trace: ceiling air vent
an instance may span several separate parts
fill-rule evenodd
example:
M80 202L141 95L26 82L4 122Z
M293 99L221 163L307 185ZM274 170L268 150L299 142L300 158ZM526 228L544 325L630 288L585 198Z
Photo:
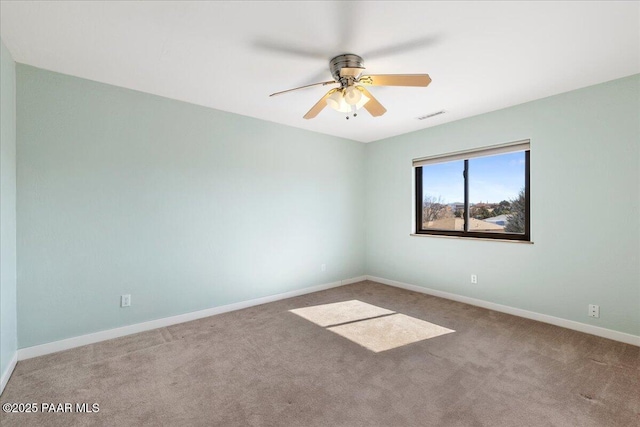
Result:
M428 114L423 116L417 117L417 120L423 120L436 116L440 115L445 113L444 109L440 111Z

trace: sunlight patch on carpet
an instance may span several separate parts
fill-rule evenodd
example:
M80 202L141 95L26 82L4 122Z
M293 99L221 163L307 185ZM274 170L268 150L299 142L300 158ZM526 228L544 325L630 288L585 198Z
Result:
M451 333L455 331L432 323L401 314L387 316L326 328L372 351L377 353L420 341Z
M324 327L334 325L338 325L346 323L395 313L394 311L389 310L357 300L351 300L342 302L326 304L289 310L289 311L318 325Z
M357 300L352 300L333 303L288 310L293 313L356 343L376 353L447 334L456 331L432 323Z

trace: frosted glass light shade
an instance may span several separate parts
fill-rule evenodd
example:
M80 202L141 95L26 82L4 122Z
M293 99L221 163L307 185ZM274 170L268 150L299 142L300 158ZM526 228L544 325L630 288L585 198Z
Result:
M357 90L361 95L360 99L355 105L357 110L363 107L370 99L359 90Z
M355 105L359 102L363 95L362 92L355 87L353 86L349 86L345 91L344 98L346 103L350 105Z
M334 93L329 96L326 100L327 105L336 110L339 110L342 99L342 92L338 90L337 89Z

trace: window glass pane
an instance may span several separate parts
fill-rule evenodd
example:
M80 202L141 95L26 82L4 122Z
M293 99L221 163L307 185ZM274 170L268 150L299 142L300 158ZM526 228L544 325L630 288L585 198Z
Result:
M470 221L468 231L473 232L517 233L524 234L525 230L525 152L515 152L493 156L474 158L470 159L468 167L469 179L469 205Z
M464 231L464 176L464 160L435 164L422 167L423 191L423 218L422 229L455 230Z

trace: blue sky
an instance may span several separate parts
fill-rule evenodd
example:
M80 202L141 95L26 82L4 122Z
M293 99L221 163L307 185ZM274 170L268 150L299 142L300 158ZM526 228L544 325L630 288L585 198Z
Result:
M469 159L469 191L470 203L486 202L497 203L503 200L511 200L517 197L518 193L524 186L525 152L516 152L492 156ZM423 192L425 196L438 198L442 197L444 203L464 202L464 181L463 177L464 161L455 161L427 166L423 167Z

